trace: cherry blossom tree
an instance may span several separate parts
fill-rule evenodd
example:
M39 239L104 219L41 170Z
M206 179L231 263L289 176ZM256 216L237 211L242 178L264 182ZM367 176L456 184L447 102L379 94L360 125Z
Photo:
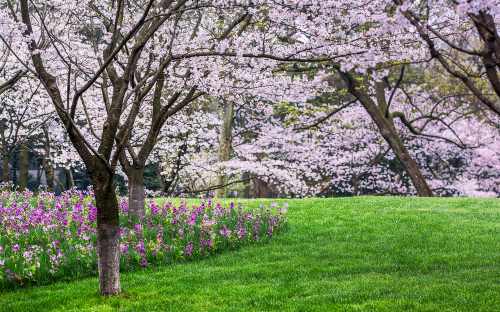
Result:
M479 1L468 1L464 0L454 1L433 0L429 1L408 1L394 0L398 7L397 15L403 16L405 20L399 19L402 31L408 31L416 34L427 47L430 55L434 59L452 76L462 82L472 94L477 97L482 104L496 114L500 115L500 78L499 74L500 66L500 38L498 29L500 22L500 4L499 0Z
M22 164L26 165L27 161L28 146L33 139L42 132L39 129L53 117L53 112L48 106L43 105L48 101L40 91L41 85L37 80L24 76L18 80L7 89L0 96L0 100L2 104L0 108L0 152L2 156L2 160L3 182L10 182L9 170L9 164L10 160L16 151L20 149L23 161ZM21 166L21 187L25 189L27 182L27 166Z
M295 194L317 194L341 175L341 165L334 160L347 151L367 167L377 166L377 180L383 182L392 170L384 164L385 156L397 158L419 195L431 195L431 187L427 181L437 170L423 165L437 141L455 146L467 162L478 165L478 159L496 156L497 135L477 117L461 118L468 113L460 111L460 122L435 120L433 101L422 101L415 107L410 103L419 92L416 88L408 98L391 69L429 61L429 40L422 36L422 16L411 5L387 0L365 1L270 1L266 0L248 1L153 0L129 1L20 0L0 2L0 39L14 65L2 79L0 90L4 93L28 74L42 85L64 131L57 131L48 142L71 142L71 149L78 154L92 181L97 207L97 247L100 291L104 296L120 293L119 266L119 230L118 205L113 180L120 166L128 177L132 216L141 219L144 212L144 167L157 156L172 159L164 169L173 185L180 172L194 172L200 168L212 168L203 174L211 180L224 169L225 176L252 174L265 182L279 181L280 192ZM205 124L199 129L210 129L210 113L194 103L210 97L221 98L237 107L242 96L254 98L258 104L251 106L246 116L247 135L233 134L233 159L227 158L229 123L222 123L219 158L212 139L205 140L199 131L182 127L189 124ZM348 123L333 122L322 113L332 133L328 136L318 131L298 131L288 115L276 113L271 103L296 105L296 119L306 117L311 97L336 92L339 105L329 103L331 112L340 111L360 131L347 140L335 133L349 128ZM481 59L493 89L498 62L496 25L491 36L491 21L496 22L497 14L490 0L488 6L477 9L471 5L466 9L484 44ZM459 150L468 150L469 146L452 125L484 126L489 138L467 156ZM486 91L476 92L467 81L477 82L473 74L465 80L459 77L480 101L495 112L496 103ZM405 183L396 181L382 187L400 190ZM484 169L483 176L496 177L495 166ZM447 114L453 107L438 105L439 114ZM446 35L440 40L457 50ZM489 182L479 188L495 190ZM368 136L363 127L376 130ZM463 8L466 2L460 1L456 8ZM201 149L195 146L203 141L207 142ZM435 1L444 8L446 1Z
M235 69L246 72L245 79L236 80L245 88L252 80L259 83L254 89L270 85L266 78L275 77L265 68L271 68L268 63L254 64L253 74L262 73L249 79L248 68L218 58L222 56L236 57L237 53L227 52L228 41L220 40L248 18L247 6L225 2L158 1L150 0L138 6L124 1L95 3L90 1L84 5L78 2L36 2L20 1L19 6L7 2L8 10L2 11L2 20L9 22L2 24L2 34L15 34L16 41L11 43L2 35L2 40L22 64L39 78L52 101L53 106L71 141L86 167L92 181L97 204L99 273L101 294L117 294L120 290L118 260L118 206L113 181L118 163L127 152L136 157L138 167L142 166L150 154L159 133L166 120L204 93L218 93L227 81L237 81L232 77L221 75L220 66L227 66L227 73L235 73ZM130 144L134 125L140 113L151 114L149 131L142 144L132 154ZM242 57L248 59L259 58L263 53L256 54L255 36L247 36L246 41L235 40L232 45L237 47L248 46L250 51ZM150 110L142 107L145 102L150 103ZM220 29L220 23L228 26Z

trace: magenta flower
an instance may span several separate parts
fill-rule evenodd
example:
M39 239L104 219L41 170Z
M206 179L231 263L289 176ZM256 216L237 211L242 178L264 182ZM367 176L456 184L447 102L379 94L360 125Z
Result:
M128 212L128 202L126 200L122 200L120 203L120 210L123 214L127 214Z
M94 223L96 221L97 217L97 208L91 203L90 202L88 206L89 210L88 217L88 222L90 223Z
M188 222L189 225L192 226L195 224L196 224L196 220L198 215L196 211L193 211L191 214L191 215Z
M129 247L128 244L123 243L121 244L120 245L120 252L123 254L128 254Z
M159 214L159 210L160 210L159 208L154 201L151 201L150 204L151 214L154 216Z
M134 231L138 234L140 233L141 235L143 231L142 224L135 224L134 227Z
M145 248L144 241L140 241L136 246L136 250L139 254L144 255L145 253Z

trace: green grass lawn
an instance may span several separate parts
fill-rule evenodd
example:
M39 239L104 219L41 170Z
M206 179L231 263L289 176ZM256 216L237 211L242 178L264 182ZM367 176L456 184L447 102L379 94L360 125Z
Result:
M289 229L268 243L245 247L237 251L229 251L205 260L177 264L122 275L123 294L115 298L102 298L97 295L97 278L92 278L64 283L0 293L0 311L282 311L500 311L500 199L430 199L383 197L360 197L353 198L289 200ZM253 201L248 205L258 205L261 201Z

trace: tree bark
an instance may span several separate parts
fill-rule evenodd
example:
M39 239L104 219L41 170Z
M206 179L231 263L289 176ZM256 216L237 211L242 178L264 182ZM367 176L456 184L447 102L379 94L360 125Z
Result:
M241 197L246 198L250 198L250 192L251 184L251 180L249 179L250 175L248 172L244 172L242 175L242 180L247 180L244 182L243 191Z
M155 165L155 172L158 177L161 191L164 192L166 186L165 181L162 175L162 170L163 172L160 162L157 162Z
M234 112L234 104L229 101L224 101L223 104L222 118L223 122L219 142L219 161L222 162L230 160L230 156L232 141L232 132ZM217 178L217 185L226 185L226 176L222 171ZM216 197L220 198L226 196L226 187L222 187L216 190Z
M40 188L41 183L42 167L41 169L38 165L36 177L36 182L37 188Z
M492 15L485 12L481 12L478 14L472 14L471 17L483 42L484 46L482 57L483 64L485 68L486 75L492 87L498 98L500 98L500 78L498 72L500 57L500 37L497 30L497 26Z
M389 145L403 167L410 178L418 196L429 197L433 195L431 190L427 183L416 162L411 156L402 141L391 117L386 117L387 104L385 100L385 92L382 83L376 83L376 94L378 106L366 92L356 85L354 80L349 74L343 73L343 77L347 84L350 92L353 95L359 100L375 123L382 136Z
M44 158L42 163L45 172L47 188L48 191L53 192L54 190L54 169L49 159L45 158Z
M28 147L24 144L23 143L20 147L19 154L19 186L21 190L23 190L27 189L28 185L29 175L29 152Z
M99 159L96 159L95 171L91 172L97 211L97 245L98 265L100 294L106 296L118 294L121 290L120 283L119 266L120 262L119 239L119 216L118 203L113 183L113 176Z
M268 184L268 183L258 178L252 180L253 190L253 197L258 198L269 198L273 197L273 191Z
M72 170L71 168L67 168L65 169L66 181L66 187L68 190L73 188L75 186L74 179L73 175Z
M143 221L145 214L145 197L144 190L145 192L144 181L144 167L129 167L127 171L129 192L128 191L129 203L129 221L132 222Z
M2 182L7 183L11 182L10 181L10 176L9 167L10 157L7 155L3 155L2 158Z
M46 126L45 126L41 129L43 130L44 138L44 149L45 155L43 156L42 165L45 172L47 186L47 190L51 192L55 191L54 190L54 169L50 160L51 147L51 143L50 139L49 132Z

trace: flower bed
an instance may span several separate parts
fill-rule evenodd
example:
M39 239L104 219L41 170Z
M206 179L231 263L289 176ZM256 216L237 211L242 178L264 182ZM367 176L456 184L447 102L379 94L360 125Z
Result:
M0 193L0 288L16 285L40 284L62 279L69 279L96 274L96 210L92 192L72 190L56 196L52 193L41 193L36 196L29 192L9 192L5 191ZM253 242L268 240L286 225L286 207L272 207L247 210L240 206L236 207L233 203L225 207L207 200L198 205L188 207L185 202L176 206L168 202L160 206L154 200L148 203L146 218L142 223L129 226L127 220L128 205L126 200L120 200L121 230L120 236L121 270L128 271L142 267L204 257L222 250L231 249Z

